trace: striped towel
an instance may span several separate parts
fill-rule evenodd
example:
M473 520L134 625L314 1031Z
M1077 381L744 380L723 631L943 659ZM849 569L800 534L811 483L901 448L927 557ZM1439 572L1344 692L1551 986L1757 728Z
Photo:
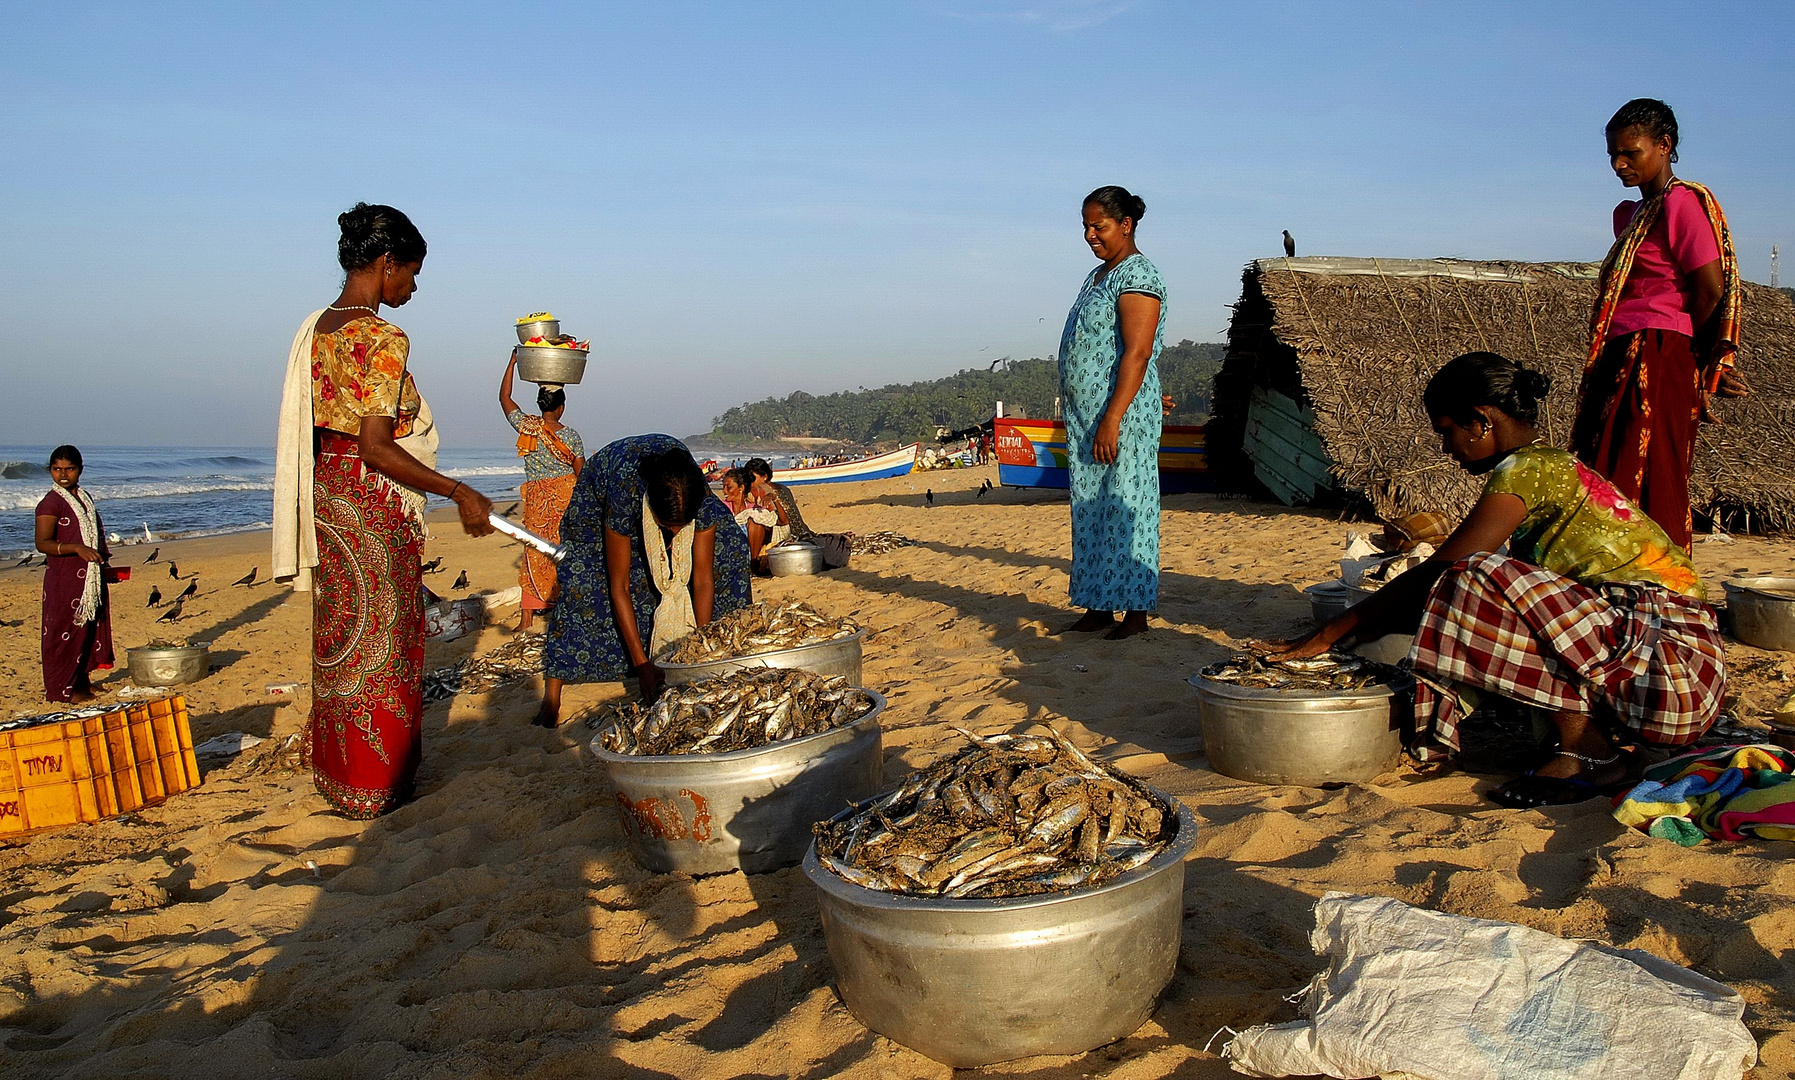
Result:
M1678 756L1646 770L1642 781L1617 798L1612 815L1623 824L1684 846L1693 846L1708 838L1795 840L1795 754L1772 744L1722 746Z

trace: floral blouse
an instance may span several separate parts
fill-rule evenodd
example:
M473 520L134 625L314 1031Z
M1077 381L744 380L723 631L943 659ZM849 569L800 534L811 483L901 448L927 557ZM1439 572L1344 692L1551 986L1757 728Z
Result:
M394 438L407 437L420 408L420 399L408 369L409 340L401 329L373 315L348 321L335 332L313 335L312 365L314 426L358 437L363 416L395 417Z
M1528 513L1510 539L1510 554L1517 558L1588 585L1610 582L1643 582L1703 600L1707 593L1688 554L1670 540L1665 531L1614 487L1567 451L1535 445L1518 449L1494 468L1484 492L1516 495L1526 503Z

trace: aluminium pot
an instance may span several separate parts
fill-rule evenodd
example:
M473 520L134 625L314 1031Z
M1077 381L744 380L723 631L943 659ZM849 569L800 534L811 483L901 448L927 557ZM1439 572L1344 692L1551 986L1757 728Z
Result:
M879 718L887 703L877 692L866 691L875 704L872 710L847 725L790 740L721 754L621 755L602 748L603 729L590 741L591 750L605 768L614 787L616 810L631 853L644 868L657 873L769 872L801 862L811 839L812 825L833 815L842 805L872 797L882 786L882 737Z
M515 349L517 360L516 375L527 382L569 385L580 383L587 364L589 350L547 346L518 345Z
M1401 725L1392 704L1394 693L1389 686L1373 685L1350 691L1301 691L1252 688L1193 675L1187 680L1198 690L1200 725L1210 766L1217 772L1253 783L1310 786L1332 783L1366 783L1393 767L1401 754Z
M1747 577L1727 580L1723 584L1733 637L1742 642L1763 649L1795 652L1795 577Z
M692 664L658 663L668 684L681 684L745 669L764 667L804 669L823 676L844 676L850 685L861 686L862 642L868 633L863 629L849 636L792 648Z
M765 555L771 576L776 577L816 575L824 569L824 556L820 546L804 541L789 541L766 550Z
M209 673L209 643L197 643L186 646L147 646L128 649L127 668L132 681L138 686L151 687L171 686L197 682Z
M516 324L516 332L520 343L526 343L533 338L550 338L560 335L560 325L559 320L547 318L528 321L521 321Z
M1338 579L1332 581L1315 584L1303 590L1310 600L1312 621L1319 628L1345 612L1351 602L1346 585Z
M914 897L854 886L821 865L812 846L802 869L819 891L819 911L840 998L864 1026L951 1067L965 1068L1039 1055L1077 1055L1130 1035L1150 1017L1173 974L1180 947L1185 859L1196 842L1196 819L1185 805L1155 791L1164 806L1176 808L1177 831L1167 848L1148 863L1101 886L1051 894L1001 899L954 899Z

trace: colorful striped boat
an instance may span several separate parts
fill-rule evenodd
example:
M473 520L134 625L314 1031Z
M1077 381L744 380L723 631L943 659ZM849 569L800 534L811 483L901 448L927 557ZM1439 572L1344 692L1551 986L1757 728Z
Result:
M904 476L912 472L920 451L920 443L913 443L898 450L853 461L807 468L780 469L776 471L775 478L778 482L793 486L823 483L873 480Z
M1069 487L1065 424L1060 421L1008 418L996 419L996 454L999 465L999 482L1006 486L1060 488ZM1204 426L1165 425L1158 454L1162 494L1212 491L1216 489L1207 469Z

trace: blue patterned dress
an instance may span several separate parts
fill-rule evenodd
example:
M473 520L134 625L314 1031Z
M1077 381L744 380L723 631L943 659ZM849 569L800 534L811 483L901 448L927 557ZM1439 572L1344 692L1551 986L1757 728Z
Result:
M1059 370L1063 412L1067 430L1073 540L1070 598L1072 605L1096 611L1151 611L1157 607L1160 509L1158 454L1162 422L1161 389L1157 367L1166 315L1166 288L1156 267L1144 256L1135 253L1099 279L1101 265L1088 276L1068 316L1060 345ZM1118 326L1118 298L1128 291L1153 296L1162 304L1143 383L1123 417L1116 463L1099 465L1093 457L1093 439L1119 374L1123 346Z
M660 599L648 572L642 536L642 485L638 470L641 457L684 445L670 435L654 434L622 438L596 452L582 469L561 526L561 540L567 554L559 567L560 597L549 616L544 653L547 676L573 682L620 680L630 673L630 661L614 620L605 568L604 539L606 527L631 538L630 590L638 631L645 648L652 635L654 610ZM714 495L707 495L696 518L697 529L716 529L713 619L751 603L748 541L726 506Z

